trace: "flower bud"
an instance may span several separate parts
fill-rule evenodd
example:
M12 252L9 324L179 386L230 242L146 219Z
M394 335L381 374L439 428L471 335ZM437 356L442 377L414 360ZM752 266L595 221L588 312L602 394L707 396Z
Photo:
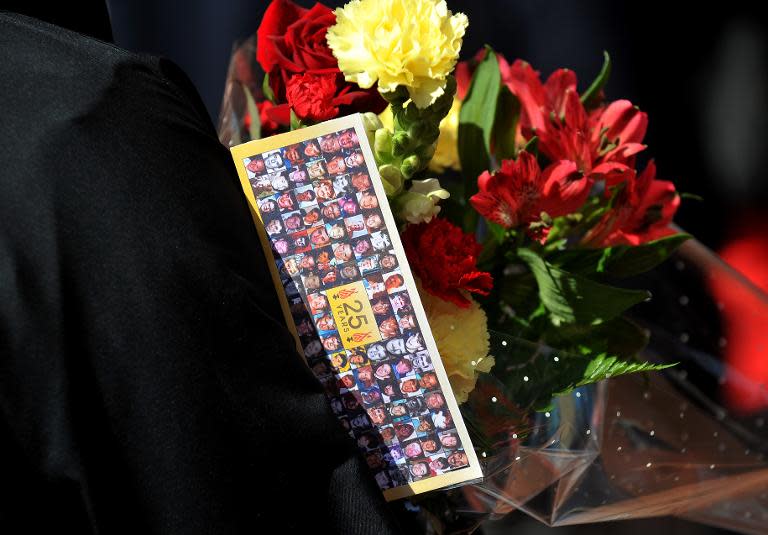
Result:
M403 161L400 167L400 170L404 177L409 179L417 172L422 168L421 166L422 162L419 157L415 155L411 155L404 160Z
M399 169L394 165L386 164L379 167L379 172L381 176L386 195L389 197L396 195L402 188L403 184L403 177Z

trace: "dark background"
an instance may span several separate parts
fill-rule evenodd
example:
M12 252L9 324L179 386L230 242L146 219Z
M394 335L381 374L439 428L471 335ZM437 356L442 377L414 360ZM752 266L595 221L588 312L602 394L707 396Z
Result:
M719 249L732 234L762 218L768 189L762 158L768 146L768 46L765 15L760 15L754 3L738 1L718 3L715 9L700 4L648 1L640 3L603 0L552 0L545 2L533 0L451 0L449 8L467 13L470 22L463 48L463 58L470 57L487 42L510 59L525 58L546 76L558 67L569 67L579 74L582 89L588 85L601 67L603 49L611 53L615 67L606 92L611 99L626 98L650 114L647 154L656 158L660 178L675 180L679 190L702 196L704 201L686 200L676 221L712 248ZM109 0L115 43L130 49L166 55L181 65L196 84L214 121L218 113L232 43L254 33L268 2L239 0L187 2L181 10L178 3L167 0ZM327 5L341 5L345 2L329 1Z

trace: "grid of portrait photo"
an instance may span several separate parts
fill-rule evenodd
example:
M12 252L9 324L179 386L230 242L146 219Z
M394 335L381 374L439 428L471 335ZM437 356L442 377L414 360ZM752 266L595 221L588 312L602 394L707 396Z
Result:
M297 332L308 364L327 389L333 410L356 441L382 490L392 488L467 467L469 462L424 341L390 236L382 212L355 130L350 128L247 158L243 161L271 247ZM371 343L351 344L338 329L331 309L329 292L337 287L361 281L378 331Z

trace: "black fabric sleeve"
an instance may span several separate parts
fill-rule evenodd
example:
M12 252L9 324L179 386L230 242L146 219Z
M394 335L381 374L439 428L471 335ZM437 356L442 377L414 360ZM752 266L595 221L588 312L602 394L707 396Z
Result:
M167 61L130 54L116 47L24 17L0 13L0 380L0 533L22 532L101 533L222 534L311 531L378 535L397 532L386 504L351 442L328 408L321 387L295 351L293 340L284 325L266 265L228 150L219 144L203 105L183 73Z

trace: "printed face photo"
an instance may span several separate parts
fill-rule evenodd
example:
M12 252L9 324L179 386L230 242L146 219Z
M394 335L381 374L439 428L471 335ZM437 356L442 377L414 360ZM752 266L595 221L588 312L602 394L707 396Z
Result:
M313 205L316 199L316 195L312 186L308 186L297 189L295 193L295 197L301 208L305 208L309 206Z
M358 194L359 204L360 207L365 210L377 209L379 205L377 197L373 191L364 191Z
M400 391L404 394L410 394L418 392L420 389L417 379L405 379L400 384Z
M371 253L373 249L370 239L366 236L364 236L353 240L354 253L356 257L360 258Z
M303 218L305 225L309 227L316 225L322 222L320 211L317 207L302 210Z
M329 359L332 367L337 370L342 370L347 367L348 361L346 356L343 352L333 353Z
M366 274L369 272L379 269L378 260L375 256L369 256L371 257L362 258L358 261L358 265L362 274Z
M284 223L285 227L288 232L293 232L299 230L303 228L303 222L299 212L295 212L290 214L286 214L284 217Z
M307 296L308 303L309 303L312 314L316 314L327 310L328 306L328 301L326 296L320 293L312 293Z
M437 410L442 409L445 405L445 399L441 392L433 392L425 395L425 400L428 407L433 410Z
M293 165L300 164L303 160L303 155L302 148L299 144L289 146L284 149L284 157Z
M375 361L385 359L387 355L386 351L383 345L379 344L374 344L369 347L367 352L368 358Z
M343 240L346 236L345 227L340 223L330 223L326 225L327 233L331 240L336 241Z
M318 160L311 163L305 165L308 173L311 180L315 180L320 179L326 177L326 172L324 161Z
M381 298L374 301L371 305L374 314L382 316L387 316L391 315L391 308L389 304L386 299Z
M331 240L329 236L325 227L317 227L309 232L309 237L313 247L318 248L325 246L330 244Z
M349 264L344 266L339 270L340 276L344 279L352 280L353 279L357 279L359 276L358 268L354 265Z
M344 158L344 162L347 168L354 168L363 166L365 163L364 157L362 153L357 151L350 154Z
M402 275L398 273L394 273L387 276L385 280L385 286L388 292L390 293L399 289L404 286L404 279Z
M283 238L278 238L280 239L273 240L272 245L274 251L279 255L285 255L290 251L291 247L290 243L287 239Z
M367 228L369 232L374 232L384 227L384 222L382 216L377 212L369 212L365 217L364 221Z
M400 417L405 416L408 414L408 410L406 406L401 404L399 405L395 405L391 407L390 412L391 416L394 417Z
M275 151L264 155L264 162L267 170L277 170L283 168L283 161L279 151Z
M408 375L413 370L413 366L411 363L411 361L406 358L401 358L395 364L394 368L398 376L402 377Z
M423 454L422 447L418 441L414 441L406 445L403 449L404 452L407 458L414 458L419 457Z
M382 338L386 340L394 337L400 334L398 328L398 324L396 319L392 316L386 318L379 323L379 329Z
M342 213L340 206L335 202L330 202L323 205L321 212L323 217L326 221L333 220L337 219L341 217Z
M251 185L255 195L258 197L262 197L266 195L270 195L275 193L269 176L260 176L251 181Z
M319 138L319 142L321 149L324 153L333 153L338 152L341 148L337 136L334 134L330 134Z
M333 185L332 181L328 180L322 180L315 182L314 187L315 191L318 201L328 201L334 199L336 195Z
M259 209L262 214L270 214L278 211L279 207L277 203L274 199L266 198L258 201Z
M279 278L290 306L289 320L293 323L305 359L326 392L333 411L355 440L382 490L450 473L470 464L448 404L452 399L441 386L417 319L421 305L418 299L413 299L398 260L402 252L395 227L388 228L389 207L368 169L356 129L345 128L291 144L240 159L242 183L253 191L263 228L273 253Z
M308 141L304 143L303 153L306 158L312 158L316 157L320 155L320 149L318 143L315 141Z
M350 180L353 188L359 192L372 188L372 184L370 178L368 174L364 172L357 172L353 173Z
M277 196L277 203L281 211L293 211L296 207L294 200L290 192L285 192Z
M339 143L341 147L347 149L351 149L357 147L359 143L358 138L353 129L349 129L339 134L338 139Z
M453 468L457 468L465 466L469 464L468 459L466 453L458 451L451 454L447 457L448 464Z
M296 183L305 183L309 181L309 176L306 170L298 168L293 170L289 174L289 178L291 182Z
M373 232L371 235L371 242L374 248L378 251L385 251L391 246L391 242L389 236L386 232L380 231L378 232Z
M334 175L345 174L347 167L345 163L345 159L341 156L335 156L327 161L327 170L328 174L334 176Z
M259 158L255 158L250 160L246 165L247 170L254 175L263 175L266 171L266 167L263 159Z
M380 403L382 400L381 392L375 388L370 389L362 391L361 395L363 403L367 406Z
M333 319L330 314L326 314L319 316L316 320L316 325L318 330L323 331L330 331L335 330L335 324Z
M352 259L354 255L351 245L346 243L338 244L334 249L334 257L340 262L346 262Z
M439 387L437 376L434 372L427 372L421 376L419 382L421 387L426 390L432 390Z
M367 232L362 214L357 216L349 217L344 219L345 225L350 236L350 237L355 238L367 234Z
M422 479L427 476L428 476L430 472L430 468L428 462L417 462L410 465L410 471L414 479Z
M282 221L279 219L273 219L265 222L265 229L267 233L271 236L276 235L281 233L285 230Z
M388 421L387 412L383 405L368 409L368 413L372 423L380 425Z
M349 350L348 353L348 359L351 365L355 367L361 367L367 365L368 361L366 354L358 350Z
M387 352L394 356L399 356L408 353L405 344L402 338L397 338L393 340L387 341L386 346Z
M289 187L289 183L286 177L282 174L276 174L270 176L272 187L277 191L286 191Z
M439 430L446 430L453 427L453 421L452 416L447 409L442 409L433 413L432 418L435 427Z

